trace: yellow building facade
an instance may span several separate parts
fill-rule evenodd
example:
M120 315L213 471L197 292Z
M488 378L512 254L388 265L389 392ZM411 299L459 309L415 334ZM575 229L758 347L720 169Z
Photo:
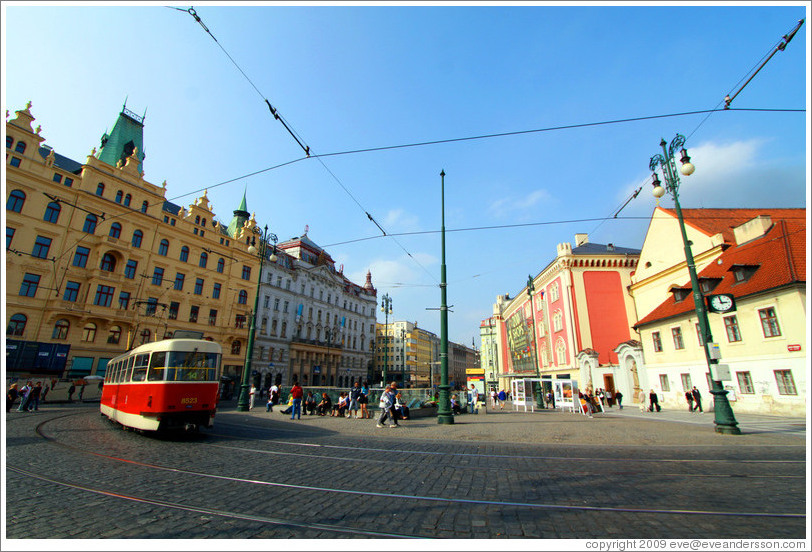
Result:
M172 335L175 330L194 330L223 345L223 366L239 372L243 365L250 313L257 287L259 260L246 249L256 223L243 208L235 212L232 233L217 221L205 193L185 209L166 200L167 182L156 186L143 178L143 119L123 108L110 135L104 134L99 151L94 147L82 164L60 155L45 144L39 125L34 129L30 103L6 123L6 291L5 300L7 373L12 376L75 377L105 373L107 361L130 347Z

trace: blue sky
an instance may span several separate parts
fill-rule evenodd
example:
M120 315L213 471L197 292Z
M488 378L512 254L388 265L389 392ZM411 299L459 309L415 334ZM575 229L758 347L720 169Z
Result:
M264 99L270 102L316 154L677 113L717 108L809 10L803 3L748 5L584 5L353 5L195 4L194 8L217 42L186 12L155 3L55 6L3 3L3 103L12 114L29 101L47 144L80 163L113 124L126 97L128 109L145 114L145 179L155 184L168 183L168 199L186 206L206 188L218 218L227 224L246 190L249 210L283 240L300 235L309 224L309 237L326 248L351 279L362 284L369 269L379 293L392 296L395 319L412 321L439 334L439 306L440 226L440 170L445 170L446 237L450 339L470 345L499 293L516 293L554 258L557 243L573 242L575 233L589 233L590 241L640 249L655 202L647 182L649 158L677 133L684 133L697 173L681 182L682 207L801 207L807 203L809 112L724 112L674 117L326 157L303 159L303 150L269 112ZM783 52L778 52L732 103L733 108L808 109L809 22ZM382 234L364 213L369 212L388 233L431 232L351 242ZM644 189L615 220L610 218L636 188ZM216 184L291 161L288 165L223 185ZM518 224L534 225L490 230L460 230ZM251 82L230 62L225 49Z

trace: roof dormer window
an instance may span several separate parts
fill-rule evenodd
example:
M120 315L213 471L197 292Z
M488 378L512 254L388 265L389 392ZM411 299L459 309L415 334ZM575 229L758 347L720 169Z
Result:
M736 283L747 282L758 269L760 265L737 265L733 264L729 269L733 274L734 279Z
M672 286L668 291L673 294L674 299L676 303L680 303L691 294L691 288L685 288L676 286Z
M719 284L723 280L720 278L699 278L699 284L700 288L703 294L708 294L712 292Z

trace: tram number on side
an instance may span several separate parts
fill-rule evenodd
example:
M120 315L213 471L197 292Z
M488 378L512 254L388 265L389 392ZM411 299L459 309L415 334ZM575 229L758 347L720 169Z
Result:
M180 403L183 405L189 406L193 405L197 403L198 399L197 397L183 397L185 398L181 398Z

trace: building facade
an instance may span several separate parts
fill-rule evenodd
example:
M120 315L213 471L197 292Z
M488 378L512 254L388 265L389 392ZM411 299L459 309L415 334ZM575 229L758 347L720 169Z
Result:
M45 144L40 125L34 128L30 104L6 124L6 335L6 363L8 374L34 374L52 378L79 377L93 374L104 375L108 360L136 345L170 336L178 329L199 331L224 347L223 365L242 368L247 331L248 299L256 285L258 259L247 252L245 237L251 233L250 226L238 227L232 235L217 221L205 193L185 209L166 200L167 183L157 186L144 179L143 118L123 108L110 134L103 134L99 151L94 148L82 164L63 156Z
M337 269L331 256L305 234L292 238L276 245L276 260L264 262L254 353L253 368L261 377L263 386L273 381L287 386L296 378L302 385L347 387L356 381L367 381L371 375L375 330L377 294L368 271L364 286L351 282L343 273L343 266Z
M633 390L634 380L618 359L616 348L632 340L632 325L636 322L634 304L627 291L640 254L640 250L590 243L586 234L575 234L575 248L569 242L557 245L556 257L514 297L499 295L493 307L493 316L483 321L480 326L484 350L486 343L495 350L488 351L485 375L493 368L500 388L511 389L510 381L515 378L576 379L581 388L601 388L610 391L621 390L625 395Z
M806 412L806 385L808 368L806 333L806 213L804 209L683 209L686 231L691 244L701 292L710 309L708 316L711 334L721 353L722 381L734 411L804 416ZM679 408L687 407L684 392L695 385L706 399L706 408L711 408L710 381L676 214L673 210L658 207L653 215L630 291L634 296L639 318L636 328L639 332L645 366L645 389L655 389L664 404ZM728 296L733 302L720 302L727 310L713 309L712 296Z

